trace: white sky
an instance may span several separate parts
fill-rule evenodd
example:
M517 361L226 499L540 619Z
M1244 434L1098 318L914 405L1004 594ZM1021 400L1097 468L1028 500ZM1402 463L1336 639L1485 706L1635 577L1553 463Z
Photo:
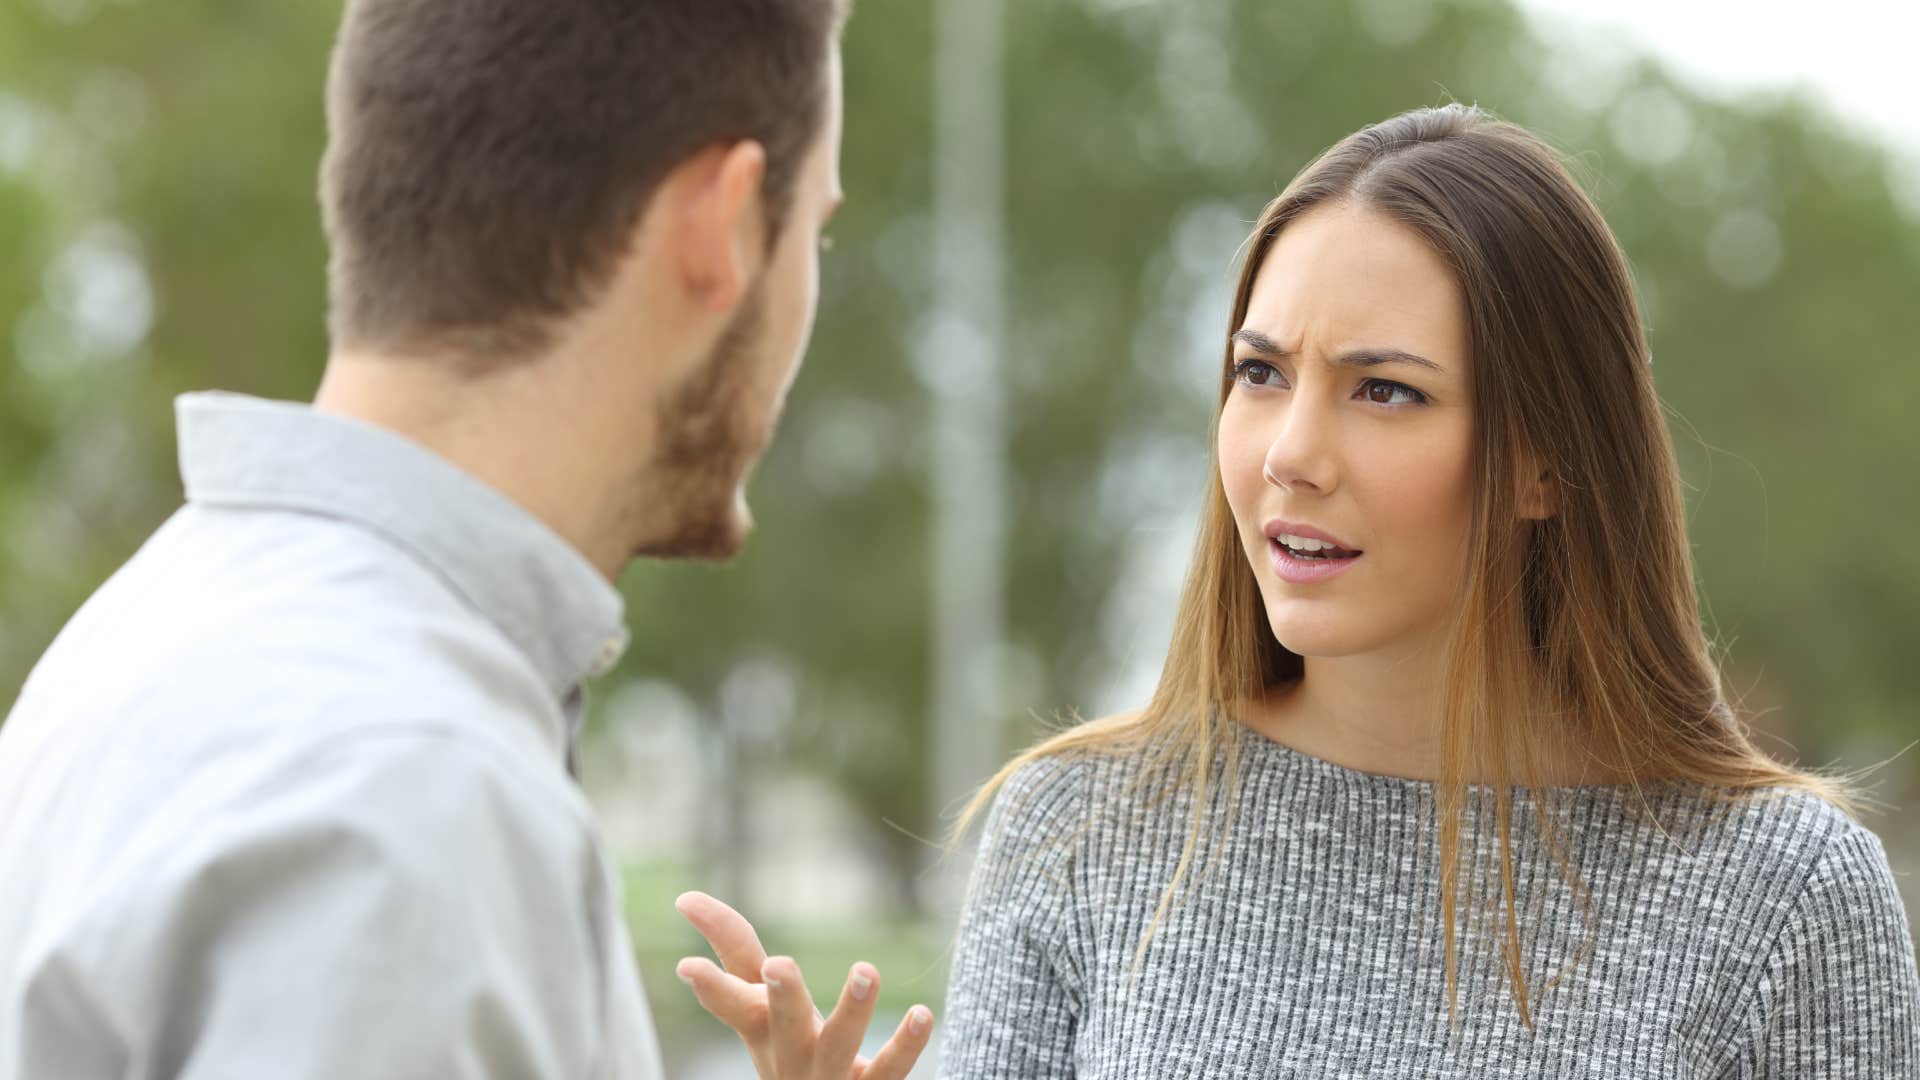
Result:
M1700 89L1720 97L1737 97L1742 90L1804 83L1814 88L1838 117L1871 134L1878 134L1920 162L1920 81L1914 75L1915 49L1920 46L1920 0L1824 0L1816 4L1769 0L1518 0L1519 6L1544 28L1613 27L1668 61L1672 68Z

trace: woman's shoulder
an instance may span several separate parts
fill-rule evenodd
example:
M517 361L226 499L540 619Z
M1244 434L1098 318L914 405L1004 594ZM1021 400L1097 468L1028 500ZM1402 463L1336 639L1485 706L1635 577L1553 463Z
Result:
M1736 793L1681 791L1678 799L1667 801L1668 814L1659 814L1660 799L1651 802L1655 820L1663 816L1697 838L1701 846L1722 854L1775 866L1790 863L1808 864L1831 848L1879 844L1873 832L1834 803L1812 791L1779 787Z
M1805 907L1807 894L1846 889L1858 900L1871 900L1876 907L1898 909L1900 904L1886 852L1876 832L1816 792L1786 788L1768 788L1729 797L1689 794L1674 800L1652 800L1651 826L1641 834L1677 861L1675 866L1715 867L1714 875L1732 883L1762 906L1777 911Z
M1742 802L1727 818L1711 857L1724 860L1724 870L1738 880L1712 892L1718 903L1738 914L1740 927L1727 926L1728 940L1749 942L1748 977L1736 1013L1754 1061L1773 1048L1847 1043L1855 1063L1884 1062L1871 1075L1906 1074L1900 1069L1882 1072L1886 1060L1920 1050L1912 1040L1914 1016L1920 1015L1920 985L1907 916L1885 848L1875 831L1820 795L1802 790L1767 789Z
M989 831L1011 829L1021 832L1050 833L1059 824L1077 819L1083 814L1097 761L1083 754L1069 751L1038 754L1023 761L1008 775L996 794L986 822Z
M1799 872L1802 892L1829 890L1836 887L1884 893L1898 904L1886 850L1875 830L1824 798L1812 792L1776 789L1745 808L1754 825L1752 850L1764 856L1770 855Z
M999 786L987 818L987 829L1048 838L1084 825L1116 796L1136 788L1143 762L1150 757L1150 743L1136 735L1139 713L1123 713L1082 722L1062 731L1022 754Z

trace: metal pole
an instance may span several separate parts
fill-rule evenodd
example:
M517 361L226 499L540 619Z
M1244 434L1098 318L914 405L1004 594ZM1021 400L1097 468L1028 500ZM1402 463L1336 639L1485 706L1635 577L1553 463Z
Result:
M1001 723L1006 470L1001 362L1005 341L1004 256L1004 0L937 0L935 15L932 275L934 307L918 365L931 393L932 423L929 469L934 500L931 541L933 590L933 771L936 820L942 820L999 764ZM955 887L950 879L935 886L944 891ZM944 903L952 894L929 898Z

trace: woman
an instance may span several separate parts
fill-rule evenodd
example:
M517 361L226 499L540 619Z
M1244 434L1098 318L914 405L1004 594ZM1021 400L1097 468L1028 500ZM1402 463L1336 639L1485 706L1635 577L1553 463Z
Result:
M1625 260L1599 214L1547 148L1525 132L1466 107L1403 114L1345 139L1304 170L1258 221L1237 290L1216 427L1215 473L1168 663L1145 710L1078 726L1019 756L983 790L966 817L992 803L956 947L940 1074L946 1077L1561 1076L1920 1077L1913 948L1887 859L1875 835L1851 819L1845 781L1775 763L1755 747L1726 704L1697 613L1680 486Z

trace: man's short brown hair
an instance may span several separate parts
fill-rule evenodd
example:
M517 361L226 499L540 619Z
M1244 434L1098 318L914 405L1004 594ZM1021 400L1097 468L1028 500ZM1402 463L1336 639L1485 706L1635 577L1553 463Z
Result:
M328 92L330 139L321 172L322 215L331 246L329 327L335 346L446 351L489 357L519 356L544 346L552 321L577 309L604 285L652 193L671 170L705 146L752 138L766 147L765 205L774 237L789 210L800 165L825 121L830 53L844 18L846 0L351 0L335 51Z

